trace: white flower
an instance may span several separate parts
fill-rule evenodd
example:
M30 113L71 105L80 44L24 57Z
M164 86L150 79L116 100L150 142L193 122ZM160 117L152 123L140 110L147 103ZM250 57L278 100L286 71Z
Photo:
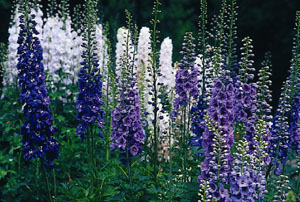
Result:
M61 82L67 85L77 82L78 78L78 73L80 66L81 57L80 56L82 51L81 44L82 40L80 36L74 31L72 31L71 24L72 23L70 17L66 18L65 23L59 16L47 18L43 30L43 38L42 45L44 50L43 55L44 59L43 60L45 68L55 83ZM61 81L61 79L60 71L69 75ZM53 88L56 86L50 86Z
M161 45L160 55L159 62L160 66L160 70L161 76L158 77L158 81L168 87L168 91L169 90L175 86L175 71L172 64L172 53L173 49L172 40L168 37L164 39Z
M117 77L121 78L122 66L122 57L123 59L126 55L126 50L128 47L128 54L129 54L127 59L132 62L133 61L134 47L132 43L129 30L123 27L122 27L118 29L117 34L116 54L116 73Z
M140 31L138 41L138 45L137 50L138 48L137 55L137 60L136 64L138 75L143 74L145 71L150 65L151 44L151 38L150 29L146 27L142 27Z

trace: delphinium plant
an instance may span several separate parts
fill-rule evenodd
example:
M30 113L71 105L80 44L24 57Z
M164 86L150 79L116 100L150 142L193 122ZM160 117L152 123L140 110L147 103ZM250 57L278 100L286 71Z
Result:
M272 169L275 175L280 175L283 170L289 155L290 151L297 148L299 143L298 144L299 135L298 114L294 112L297 111L298 106L297 102L299 94L299 68L300 34L300 13L297 11L296 20L296 29L295 27L296 35L294 41L293 56L292 63L287 80L283 84L281 95L279 101L278 107L274 116L273 123L271 131L271 144L270 151L272 154L272 165L269 166L267 175L269 175Z
M78 82L80 91L77 98L76 107L78 111L77 118L79 122L75 133L80 136L82 140L86 140L86 146L88 155L88 159L90 183L90 187L97 193L95 197L97 198L99 186L97 161L95 149L96 149L96 138L104 138L102 130L104 125L102 104L103 106L102 97L102 76L100 73L97 55L97 42L95 37L96 25L97 1L89 0L85 4L85 26L86 28L83 33L83 41L82 46L84 50L81 56L82 57L81 68L79 72L79 78Z
M259 119L263 119L267 121L268 127L272 126L271 125L272 118L273 118L271 114L272 110L272 106L270 104L272 100L272 94L271 88L272 82L270 78L272 74L272 72L271 53L268 51L265 55L264 61L262 62L262 66L258 73L257 90L257 100L258 110L257 115Z
M151 30L151 43L150 66L146 70L145 74L146 84L146 88L147 95L144 96L148 99L148 107L145 109L150 108L146 112L147 119L148 121L147 125L151 132L147 138L150 143L150 149L149 153L151 165L153 166L153 176L156 185L157 183L157 176L159 172L158 153L159 140L159 136L160 130L159 123L164 117L159 114L162 109L159 108L160 101L159 96L160 98L161 94L159 90L160 84L158 81L158 76L160 72L159 59L158 42L159 44L159 32L158 27L159 21L158 17L159 17L160 10L159 8L161 4L159 0L155 0L152 13L153 17L151 23L153 26Z
M190 126L191 122L190 111L199 93L198 86L198 75L199 71L195 67L194 63L196 58L195 51L194 37L191 32L187 32L184 38L183 49L181 53L183 57L178 64L179 68L176 72L175 86L175 90L176 94L174 99L173 110L177 114L178 120L178 128L180 132L176 134L178 141L179 146L183 151L183 156L181 164L183 177L183 181L186 182L188 181L188 176L187 172L188 166L188 158L190 154L188 145L191 138Z
M52 124L53 118L50 111L49 105L50 101L45 83L44 66L43 68L42 57L43 52L39 38L37 36L39 33L36 28L35 15L31 12L30 8L33 4L27 0L25 0L19 3L20 19L20 31L18 39L18 62L17 66L18 70L18 82L20 90L20 98L23 109L25 120L21 129L21 133L23 137L23 144L22 146L24 159L29 160L38 158L40 159L46 181L50 201L52 201L52 197L50 192L46 168L52 169L54 166L53 161L59 156L58 144L54 136L54 128Z
M128 198L132 201L137 200L134 198L133 187L133 182L132 163L135 157L139 156L143 150L143 146L145 138L145 132L142 126L140 111L140 105L139 92L135 77L136 71L134 70L136 67L134 61L135 53L130 52L131 50L129 46L133 43L128 40L131 40L133 26L132 23L132 18L128 11L126 12L128 28L125 30L127 31L123 46L124 46L124 51L120 57L119 65L121 69L120 75L118 75L118 79L120 80L118 88L118 93L119 97L117 106L112 110L112 119L111 126L112 124L111 143L111 150L113 151L117 149L120 151L120 160L127 166L127 170L129 182L130 187L129 188Z
M225 84L219 79L215 81L215 87L213 91L211 100L205 116L206 126L203 135L203 139L202 146L205 151L205 159L201 165L201 174L198 178L199 183L204 180L208 183L210 188L209 193L211 196L219 201L224 201L228 200L228 188L230 168L232 160L232 156L230 152L234 142L234 120L235 120L232 103L234 102L234 85L229 80Z
M158 150L159 156L159 162L168 161L170 165L170 173L171 171L171 151L172 145L174 141L172 133L172 129L171 110L174 97L175 89L174 91L175 83L175 75L176 71L172 63L173 46L172 41L169 37L166 37L161 44L159 62L160 68L160 72L158 75L158 82L160 83L160 87L159 91L161 92L161 96L159 96L160 103L159 105L160 111L159 115L164 117L159 120L160 131L159 132L159 146Z
M147 95L146 88L147 90L146 76L150 74L146 74L146 70L148 69L151 64L150 64L151 44L151 36L150 29L147 27L142 27L139 34L137 48L136 64L137 68L137 80L139 88L140 94L141 104L141 108L144 112L146 110L145 107L148 106L147 103L148 93ZM148 111L150 110L152 109L148 109Z

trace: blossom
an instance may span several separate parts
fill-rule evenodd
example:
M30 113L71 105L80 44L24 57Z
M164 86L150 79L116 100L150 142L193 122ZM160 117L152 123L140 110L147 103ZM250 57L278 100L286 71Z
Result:
M130 31L127 29L123 27L122 27L118 29L117 34L116 54L116 75L120 78L122 74L122 58L126 52L126 46L127 46L129 50L128 52L128 56L131 61L133 60L134 47L133 46L130 35Z
M21 5L20 8L21 13L20 18L20 33L17 41L19 45L18 50L18 65L17 63L18 72L19 86L21 90L20 95L20 99L23 106L23 109L26 120L21 128L21 133L23 136L23 146L22 144L24 158L29 160L35 158L41 158L45 159L44 164L52 169L53 165L53 160L57 158L59 154L57 142L54 137L54 128L52 124L53 119L49 107L50 101L45 83L44 67L42 62L43 52L39 38L37 36L39 33L36 28L35 15L29 12L29 18L23 13L28 11L28 5Z
M158 82L161 83L168 87L166 88L169 90L175 86L175 71L172 64L172 53L173 49L172 40L168 37L164 39L161 45L160 54L159 65L160 63L160 74L158 78Z
M232 161L232 157L230 153L230 150L233 145L234 140L233 133L234 121L235 119L233 118L235 114L233 109L226 109L225 106L226 102L234 102L234 96L231 92L226 90L231 88L231 83L226 84L221 81L217 79L215 82L215 87L212 92L212 97L207 110L207 114L204 118L206 123L203 134L202 147L205 151L205 160L203 161L201 166L202 170L201 174L198 178L198 181L205 180L209 182L210 186L216 188L211 188L210 193L215 198L219 201L227 201L228 197L227 190L224 190L225 185L228 183L228 176L230 172L230 166ZM222 100L218 99L222 96Z
M56 16L51 16L46 18L44 27L43 32L43 39L42 44L44 48L44 59L45 69L49 73L51 83L52 83L51 87L55 92L57 89L56 84L60 82L66 85L75 84L78 80L78 74L80 66L80 57L82 50L80 36L79 37L76 31L72 31L71 24L72 24L71 19L68 15L66 19Z
M144 142L146 136L141 123L139 102L138 91L137 89L126 90L122 95L122 102L118 106L113 109L112 114L112 129L111 140L112 142L110 147L113 152L116 148L120 149L122 155L126 155L127 150L131 156L138 156L142 151L142 146Z
M13 13L13 18L11 24L11 25L8 31L9 35L8 40L8 59L6 65L4 82L4 86L13 85L17 84L17 79L18 71L16 67L18 63L18 56L17 51L19 44L17 43L19 35L20 29L20 16L21 14L19 10L19 6L17 3L15 11ZM42 39L42 33L43 21L42 19L43 13L40 7L38 6L34 8L31 9L31 13L35 15L36 29L39 32L36 36Z
M96 27L95 10L94 5L89 5L86 15L87 21L86 20L87 26L91 29L87 29L83 35L83 42L82 46L85 50L81 56L83 60L80 64L81 64L81 68L79 72L79 78L78 82L80 91L77 97L76 107L78 111L77 118L79 122L76 130L76 134L81 136L82 140L86 137L87 129L92 128L95 122L100 130L99 134L101 138L104 134L100 131L103 127L104 123L103 117L104 113L101 107L103 103L101 99L102 97L102 76L99 72L99 65L97 55L96 53L97 49L97 42L95 36L95 25ZM92 43L95 46L91 46Z
M193 43L193 37L191 33L187 33L187 34L184 39L183 50L181 53L185 56L180 60L179 66L181 68L177 70L175 80L176 84L175 85L175 91L177 95L177 96L174 100L174 107L176 111L181 106L187 106L193 98L197 98L199 92L197 87L198 83L198 73L199 73L198 69L194 67L195 65L194 63L196 58L195 57L194 49L195 45Z

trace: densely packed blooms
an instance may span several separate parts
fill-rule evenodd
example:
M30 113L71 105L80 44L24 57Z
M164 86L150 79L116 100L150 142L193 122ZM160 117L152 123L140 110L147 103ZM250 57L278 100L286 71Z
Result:
M88 129L93 130L94 123L97 123L98 128L102 129L103 125L104 125L103 116L104 113L101 107L103 103L101 99L102 95L102 76L99 71L99 61L96 52L98 47L93 45L98 43L95 38L95 29L96 24L95 13L95 3L90 1L87 5L87 11L86 16L87 26L91 28L86 30L83 34L83 41L82 46L84 49L83 53L81 56L83 60L80 64L82 66L79 72L79 80L78 80L80 91L78 95L77 100L76 106L78 111L77 118L80 122L76 130L76 134L80 135L83 140L88 132ZM99 136L104 137L102 132L100 129Z
M198 96L198 89L197 85L198 81L198 69L194 67L194 63L196 58L194 50L195 46L193 43L194 37L193 39L192 33L187 33L187 34L184 39L185 41L183 45L183 51L181 52L184 56L184 57L180 62L178 65L180 69L177 69L175 82L176 82L175 86L176 94L179 96L174 99L174 107L176 110L181 106L185 106L186 107L190 101Z
M122 74L119 75L120 80L119 93L120 97L119 99L119 103L112 111L112 120L111 124L112 128L111 139L112 142L110 146L112 151L117 148L120 150L123 158L125 157L138 156L143 150L142 146L146 137L145 132L142 126L141 118L140 113L140 106L139 91L134 77L135 73L133 69L135 68L133 57L131 50L132 45L129 28L119 31L126 31L124 40L122 46L123 52L120 52L119 59L119 65L121 69L118 71ZM130 21L128 24L130 25Z
M212 97L207 110L207 115L205 119L207 127L206 126L203 135L202 146L205 151L205 159L202 163L201 168L201 176L199 176L198 181L207 180L211 188L209 193L219 201L227 201L229 196L226 186L230 172L230 168L232 160L232 156L230 152L234 142L234 126L235 114L233 110L234 96L235 89L232 83L225 84L220 80L215 80L215 87L212 93Z
M17 43L20 30L20 17L21 13L20 12L17 4L15 9L11 26L8 31L9 32L8 45L8 58L6 66L7 66L5 72L5 80L4 84L5 86L10 85L16 85L17 81L17 79L18 71L16 67L18 63L18 57L17 50L19 45ZM41 39L42 32L43 22L42 18L43 14L42 10L37 6L38 7L31 8L31 13L35 15L35 19L36 23L37 23L36 28L38 32L37 36Z
M35 15L28 10L28 5L20 5L21 16L20 14L20 33L17 41L19 45L18 50L18 65L17 63L18 72L19 86L21 90L20 95L20 99L23 106L23 109L26 120L21 128L21 132L23 136L23 146L22 144L24 158L29 160L36 158L40 158L44 160L44 164L51 168L53 165L53 160L57 158L59 154L58 149L58 144L54 137L54 128L52 124L53 118L50 111L49 105L50 101L47 93L47 89L45 83L44 69L42 61L43 56L43 52L36 27Z
M268 53L256 77L254 68L252 40L248 37L243 38L238 52L236 0L223 0L219 15L208 25L207 0L201 0L201 10L198 39L194 40L193 33L187 32L182 45L181 60L177 62L176 46L168 36L160 43L158 26L160 14L159 1L155 0L151 29L137 26L129 13L126 9L127 27L116 28L114 24L102 23L103 17L99 18L97 0L87 0L84 7L76 5L74 18L70 13L67 0L61 0L59 7L55 0L50 2L50 9L38 6L38 1L22 0L17 7L11 27L7 54L0 44L0 109L0 121L1 147L8 142L6 150L0 152L0 178L4 185L0 187L0 197L12 202L20 194L23 200L30 201L33 193L38 193L34 199L46 201L44 191L39 192L40 171L43 171L50 202L63 200L96 201L194 201L202 202L279 201L298 201L300 197L299 163L300 141L299 109L300 97L299 70L300 58L300 12L296 18L296 36L294 42L292 64L273 119L271 103L271 61ZM58 142L61 154L55 165L58 169L47 172L41 164L53 169L53 162L58 156ZM21 152L17 132L20 127L24 139ZM25 159L41 158L30 164L21 160L22 153ZM2 92L1 84L3 68L6 82ZM23 176L27 168L36 170ZM20 102L16 100L14 95L20 92ZM77 97L76 106L69 98ZM42 18L42 10L47 10L47 16ZM57 141L54 137L54 129L59 136ZM116 35L111 35L110 29L117 31ZM19 80L19 89L13 85ZM73 108L77 107L77 118ZM73 89L77 83L80 89ZM36 176L31 182L30 175ZM116 39L117 44L110 43ZM105 138L94 138L98 135ZM47 85L50 93L48 98Z

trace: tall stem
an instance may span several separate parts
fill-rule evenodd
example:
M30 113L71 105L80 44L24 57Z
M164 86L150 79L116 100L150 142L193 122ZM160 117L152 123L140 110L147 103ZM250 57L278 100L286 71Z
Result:
M49 200L51 202L53 202L51 195L49 184L47 175L43 160L41 158L41 163L43 174L46 184L48 192Z
M130 194L129 192L130 197L130 201L133 202L133 198L132 187L132 180L131 167L131 163L130 161L129 150L127 146L126 156L127 158L127 163L128 175L130 186Z

